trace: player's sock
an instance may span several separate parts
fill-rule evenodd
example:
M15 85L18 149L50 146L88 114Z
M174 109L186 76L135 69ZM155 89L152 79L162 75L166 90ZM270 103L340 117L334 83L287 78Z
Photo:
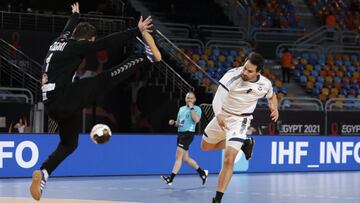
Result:
M171 173L170 177L171 181L172 182L176 175L175 173Z
M49 177L49 175L46 169L42 169L42 172L44 176L44 180L47 181Z
M195 170L200 174L198 175L201 175L205 173L203 169L202 170L200 166L198 169Z
M223 198L224 193L222 192L217 191L216 194L215 198L213 199L217 202L221 202L222 196Z

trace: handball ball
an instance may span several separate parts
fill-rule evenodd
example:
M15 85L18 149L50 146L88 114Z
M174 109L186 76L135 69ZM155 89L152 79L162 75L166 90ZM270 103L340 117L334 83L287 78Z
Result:
M110 139L112 134L111 130L108 125L102 124L96 124L92 129L90 135L92 141L96 144L103 144L107 143Z

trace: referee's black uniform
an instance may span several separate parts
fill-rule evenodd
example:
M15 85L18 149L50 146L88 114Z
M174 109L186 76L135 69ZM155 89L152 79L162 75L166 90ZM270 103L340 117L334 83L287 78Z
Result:
M82 40L76 40L71 38L71 34L77 25L79 20L79 14L74 13L68 21L62 33L53 43L50 47L45 60L43 68L42 91L43 101L48 114L51 118L58 122L59 128L60 142L55 150L42 165L40 169L46 169L50 175L61 162L77 148L80 128L81 116L82 108L89 104L95 102L97 97L114 87L131 74L135 68L150 62L145 55L138 55L130 57L121 64L107 71L101 73L94 77L74 81L74 76L76 71L82 60L88 53L103 49L110 46L117 46L126 41L141 35L140 30L136 28L123 32L115 33L94 41Z

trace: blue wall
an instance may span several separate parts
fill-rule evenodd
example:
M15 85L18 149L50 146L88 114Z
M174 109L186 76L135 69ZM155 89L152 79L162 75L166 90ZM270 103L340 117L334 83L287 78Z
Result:
M63 162L53 174L55 176L81 176L104 175L133 175L156 174L166 174L171 172L175 157L176 135L113 135L109 143L104 145L96 145L92 143L88 135L81 135L78 149ZM235 165L234 172L270 172L293 171L321 171L344 170L360 170L360 137L335 136L255 136L256 142L253 157L250 162L244 159L243 153L239 153L238 160ZM57 135L39 134L0 134L0 177L30 177L33 171L39 168L41 164L55 148L59 139ZM218 173L221 167L222 155L220 151L210 152L204 152L200 150L201 136L196 136L190 148L190 154L199 164L203 168L208 169L212 173ZM185 164L179 173L194 173L196 172Z
M54 176L77 176L100 175L159 174L166 174L171 173L175 158L176 146L176 136L172 135L113 135L109 143L102 145L96 145L92 143L88 135L80 135L79 146L76 151L67 158L53 173ZM56 147L59 139L57 135L39 134L40 135L28 134L0 134L0 177L26 177L31 176L32 172L40 167L41 164ZM221 152L205 152L201 151L200 146L201 136L196 136L190 148L190 154L198 163L202 167L208 169L212 172L219 172L221 165ZM196 171L184 164L180 173L195 173ZM33 146L33 151L39 150L39 157L36 159L36 152L32 153L29 146ZM3 158L5 154L13 157L11 158ZM17 161L16 154L22 156ZM23 160L29 163L17 163ZM32 158L36 164L31 163Z
M360 144L360 136L277 136L258 136L254 138L256 140L252 159L248 162L244 161L244 157L239 152L240 159L235 166L235 171L240 172L244 171L251 172L270 172L293 171L324 171L347 170L360 170L360 156L359 152Z

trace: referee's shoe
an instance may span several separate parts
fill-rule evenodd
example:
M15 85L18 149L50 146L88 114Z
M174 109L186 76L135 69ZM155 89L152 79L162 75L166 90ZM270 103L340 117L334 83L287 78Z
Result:
M199 175L202 180L202 185L204 185L206 183L208 176L209 173L208 170L202 170L204 171L200 174Z
M244 152L246 160L250 160L252 156L254 144L255 144L255 139L254 141L253 137L250 137L250 138L243 141L243 146L242 144L241 150Z
M167 185L171 186L173 181L171 177L169 176L160 176L165 182Z

